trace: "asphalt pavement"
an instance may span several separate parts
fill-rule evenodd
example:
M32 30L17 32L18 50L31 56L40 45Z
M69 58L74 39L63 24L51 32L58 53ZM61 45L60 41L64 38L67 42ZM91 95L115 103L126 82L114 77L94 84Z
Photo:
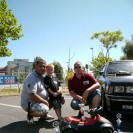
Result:
M20 107L20 97L19 95L17 96L1 96L0 99L0 133L52 133L54 132L53 129L52 123L57 119L56 115L53 109L50 110L49 114L55 117L55 119L51 121L39 121L34 125L33 126L27 125L26 117L27 113ZM121 120L122 120L121 127L121 133L133 133L133 124L132 119L133 121L133 116L123 116ZM78 112L71 109L70 106L70 102L72 98L68 95L70 94L64 94L65 99L66 101L62 108L62 116L65 117L72 115L77 115ZM116 119L115 115L109 115L105 117L110 120L113 124L116 131L117 126L116 125Z

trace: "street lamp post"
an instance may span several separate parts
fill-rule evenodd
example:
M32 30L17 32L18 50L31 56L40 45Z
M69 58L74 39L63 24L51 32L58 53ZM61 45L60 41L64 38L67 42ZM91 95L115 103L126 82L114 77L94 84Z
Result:
M20 76L19 69L20 65L18 62L16 65L18 76L17 74L18 78L18 84L19 94L20 92L19 82Z
M92 60L93 58L93 48L90 48L92 52Z

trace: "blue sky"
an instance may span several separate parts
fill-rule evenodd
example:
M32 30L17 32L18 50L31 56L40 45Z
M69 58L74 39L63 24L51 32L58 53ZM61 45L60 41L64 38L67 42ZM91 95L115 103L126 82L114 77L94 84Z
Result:
M84 65L90 63L92 56L92 50L89 48L93 48L93 53L96 57L100 51L104 49L101 43L97 40L91 40L90 37L96 32L108 31L112 31L121 30L123 35L126 39L130 40L133 33L133 0L7 0L8 5L17 19L19 24L22 24L22 26L24 37L18 40L14 41L10 41L8 47L12 52L12 56L0 58L0 67L6 66L8 61L12 61L15 59L29 59L29 61L33 61L34 57L39 56L45 59L47 63L51 63L54 61L58 61L66 70L69 57L69 49L70 51L70 57L74 57L70 61L70 66L73 67L73 63L79 59ZM119 59L123 54L121 48L126 43L122 42L118 44L117 49L111 49L110 56L114 59Z

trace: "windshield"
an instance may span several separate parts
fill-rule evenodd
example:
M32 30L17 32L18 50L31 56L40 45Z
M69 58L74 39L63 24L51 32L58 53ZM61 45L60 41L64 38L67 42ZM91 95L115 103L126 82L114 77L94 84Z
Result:
M128 72L133 73L133 62L113 62L109 63L107 70L107 73L110 74L116 73L119 72Z

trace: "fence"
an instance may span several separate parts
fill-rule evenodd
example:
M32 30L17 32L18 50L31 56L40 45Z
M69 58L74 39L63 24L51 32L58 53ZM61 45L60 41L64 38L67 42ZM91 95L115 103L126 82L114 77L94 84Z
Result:
M20 75L19 76L13 75L0 75L0 96L7 95L13 95L20 94L22 89L24 80L27 74L23 73L25 72L20 72ZM66 91L67 89L66 83L65 80L66 79L62 80L61 81L61 87L63 91Z
M23 84L2 84L4 85L0 85L0 96L7 95L16 95L17 93L17 95L21 93L22 88Z

